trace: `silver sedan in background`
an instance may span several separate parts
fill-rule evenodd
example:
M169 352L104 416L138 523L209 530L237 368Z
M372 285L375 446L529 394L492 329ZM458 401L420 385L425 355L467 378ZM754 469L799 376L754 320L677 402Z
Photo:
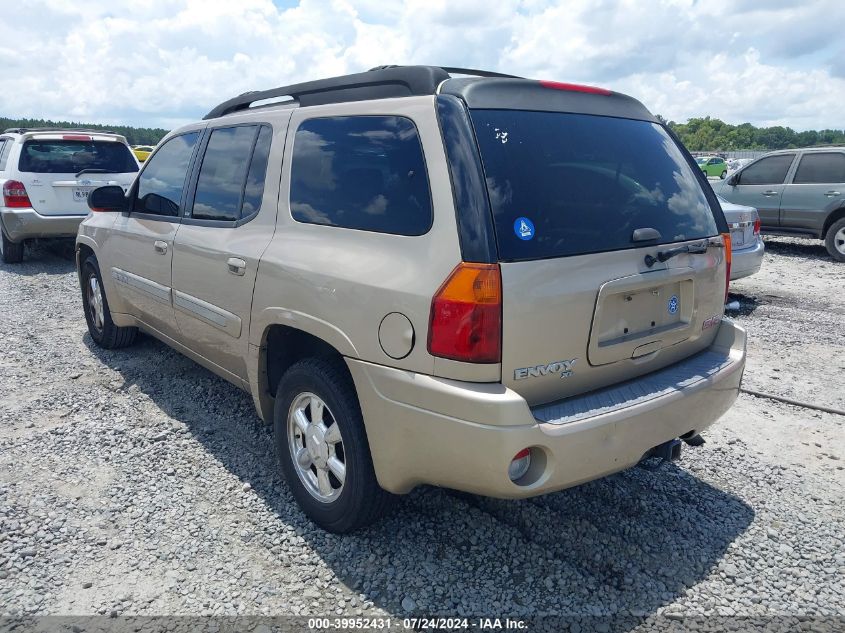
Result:
M763 260L765 248L760 232L761 222L757 211L754 207L734 204L721 197L717 196L730 229L731 237L732 260L730 280L734 280L749 276L759 271Z

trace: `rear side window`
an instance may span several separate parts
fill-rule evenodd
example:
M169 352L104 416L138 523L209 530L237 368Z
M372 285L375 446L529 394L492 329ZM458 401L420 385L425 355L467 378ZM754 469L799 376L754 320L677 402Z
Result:
M272 129L267 126L262 126L259 132L246 180L241 208L241 217L247 217L259 211L263 197L265 180L272 138Z
M758 161L741 172L739 183L744 185L782 184L791 165L794 158L794 154L786 154L764 158Z
M178 216L182 193L190 161L199 136L199 132L190 132L170 139L153 155L147 160L146 165L139 178L137 197L134 207L135 212L167 216Z
M191 216L196 219L234 221L240 219L240 199L256 131L256 126L241 126L228 128L217 128L212 131L202 162L197 184L195 197Z
M9 139L0 140L0 171L6 170L6 165L8 160L8 156L12 148L14 141Z
M792 182L805 184L816 183L845 183L845 153L817 153L805 154L802 158Z
M422 148L416 127L410 119L397 116L353 116L310 119L302 123L296 132L292 156L290 200L292 217L300 222L410 236L423 235L432 225L432 210L428 180Z
M717 235L716 221L698 179L677 145L660 125L644 121L581 114L504 110L473 110L471 114L481 152L494 219L500 259L512 261L567 256L640 247L644 244L631 241L637 228L654 228L661 234L659 244Z
M23 144L19 164L20 172L75 174L84 170L95 170L88 173L129 173L138 171L138 165L129 148L124 143L112 141L48 140L30 140Z

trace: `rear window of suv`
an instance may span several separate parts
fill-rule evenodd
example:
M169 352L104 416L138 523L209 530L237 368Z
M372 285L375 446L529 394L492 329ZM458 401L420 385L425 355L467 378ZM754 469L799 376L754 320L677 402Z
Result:
M75 174L85 169L103 170L101 173L129 173L138 171L138 166L128 146L123 143L114 141L31 140L24 142L19 162L20 172L41 173L62 173Z
M505 110L474 110L471 114L481 152L494 219L500 259L513 261L576 255L642 247L644 243L631 241L637 228L654 228L660 232L660 244L708 237L718 234L716 222L699 180L675 142L660 125L643 121L582 114Z

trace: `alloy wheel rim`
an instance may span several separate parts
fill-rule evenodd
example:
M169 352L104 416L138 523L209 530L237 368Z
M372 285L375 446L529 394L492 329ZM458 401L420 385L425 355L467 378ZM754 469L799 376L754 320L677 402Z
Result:
M311 496L323 503L331 503L339 497L345 485L346 471L346 461L342 434L335 418L328 406L319 396L306 391L294 399L289 410L288 419L288 445L293 464L299 478Z
M845 254L845 227L842 227L834 236L834 245L838 252Z
M87 290L87 299L91 314L92 323L97 331L102 331L104 324L104 309L102 293L99 283L95 275L90 275Z

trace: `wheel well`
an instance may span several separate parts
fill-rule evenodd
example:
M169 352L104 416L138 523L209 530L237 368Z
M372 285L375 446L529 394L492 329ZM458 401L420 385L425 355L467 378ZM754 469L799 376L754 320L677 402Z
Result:
M831 225L837 221L845 216L845 207L841 207L830 214L830 216L826 220L822 232L821 239L825 239L827 232Z
M281 378L287 369L295 363L306 358L342 358L342 356L334 347L323 340L301 330L283 325L274 325L269 327L264 338L263 363L265 371L267 393L271 398L275 398L277 388Z
M94 255L94 251L88 246L84 244L78 244L76 252L76 262L78 274L81 274L81 267L83 262L90 256Z

